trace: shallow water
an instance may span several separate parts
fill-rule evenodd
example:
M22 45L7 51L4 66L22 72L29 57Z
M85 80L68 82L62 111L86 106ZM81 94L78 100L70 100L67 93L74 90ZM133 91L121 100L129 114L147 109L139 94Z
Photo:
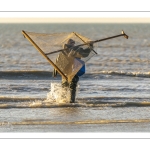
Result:
M150 53L149 49L150 45L149 40L150 24L0 24L0 50L1 54L0 65L0 132L112 132L150 132L150 117L149 113L150 101L150 70L149 72L150 64ZM98 54L93 57L87 62L86 69L86 74L81 77L79 82L76 102L75 104L54 102L48 98L51 88L51 83L61 83L60 75L56 78L52 78L52 71L53 69L49 64L30 44L21 34L21 30L43 33L66 32L76 31L94 40L116 35L120 33L122 29L129 35L129 39L127 40L122 37L99 43Z

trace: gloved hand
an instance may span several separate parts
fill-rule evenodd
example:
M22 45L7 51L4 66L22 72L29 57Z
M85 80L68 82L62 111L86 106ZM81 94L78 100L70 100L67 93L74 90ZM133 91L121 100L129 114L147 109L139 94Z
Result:
M89 41L88 43L90 47L93 47L93 41Z

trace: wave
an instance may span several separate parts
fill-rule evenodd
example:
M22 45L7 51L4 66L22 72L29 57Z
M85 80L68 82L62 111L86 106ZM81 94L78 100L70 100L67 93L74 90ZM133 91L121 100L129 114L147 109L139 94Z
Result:
M14 97L10 97L6 96L8 97L4 96L0 96L0 102L23 102L34 101L38 101L39 100L40 101L44 99L42 98L38 98L24 97L16 97L12 96Z
M20 79L29 79L27 80L32 79L42 79L40 78L44 79L42 78L49 79L51 76L52 78L52 72L44 71L36 71L32 70L34 71L0 71L0 78L3 79L17 79L15 80Z
M4 98L0 98L0 109L4 109L17 108L19 109L24 108L53 108L74 107L112 107L150 107L150 103L149 98L143 98L145 99L134 97L129 98L121 97L113 97L115 98L109 97L89 98L81 99L77 99L77 102L75 103L70 103L62 102L58 103L47 100L36 98L14 98L2 97Z
M112 75L126 76L137 77L150 78L150 72L131 72L117 71L102 71L98 72L97 73L95 72L91 74L92 76L92 74L95 75L99 74Z
M59 77L53 78L52 75L54 73L47 71L0 71L0 79L16 79L14 80L25 79L29 80L32 79L36 79L34 80L43 79L47 80L50 79L56 79L60 78L60 75L57 76ZM83 78L89 78L93 77L93 78L99 75L110 75L114 76L117 75L122 76L139 77L146 78L150 78L150 72L132 72L116 71L98 71L100 72L85 73L87 74L83 75Z

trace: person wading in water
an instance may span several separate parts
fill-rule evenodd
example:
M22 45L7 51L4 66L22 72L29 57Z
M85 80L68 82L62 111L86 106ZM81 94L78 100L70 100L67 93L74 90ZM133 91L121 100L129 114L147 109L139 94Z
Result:
M56 60L56 64L60 64L63 60L71 58L70 63L70 67L68 67L66 68L68 72L71 71L72 71L72 65L76 65L74 63L78 62L82 63L82 67L80 69L75 75L72 79L71 82L69 82L64 78L62 76L62 87L65 88L69 88L70 92L70 103L75 103L76 94L76 90L77 84L79 80L79 77L83 75L85 72L85 64L83 60L81 60L81 58L88 57L93 47L93 45L94 44L90 43L89 44L90 47L89 47L85 49L84 49L81 47L75 46L75 41L73 39L69 39L66 44L65 43L63 47L65 50L63 52L59 53L59 54ZM56 77L57 73L57 70L54 69L53 73L53 77ZM73 61L76 60L78 61Z

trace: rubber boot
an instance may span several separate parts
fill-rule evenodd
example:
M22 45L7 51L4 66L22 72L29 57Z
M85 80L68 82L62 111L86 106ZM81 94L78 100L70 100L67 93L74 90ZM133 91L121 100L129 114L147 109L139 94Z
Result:
M76 90L77 84L79 80L79 77L75 75L70 84L70 95L71 93L70 98L70 103L75 103L76 94Z
M70 98L70 103L75 103L76 93L76 91L71 89L70 90L70 95L71 93Z

